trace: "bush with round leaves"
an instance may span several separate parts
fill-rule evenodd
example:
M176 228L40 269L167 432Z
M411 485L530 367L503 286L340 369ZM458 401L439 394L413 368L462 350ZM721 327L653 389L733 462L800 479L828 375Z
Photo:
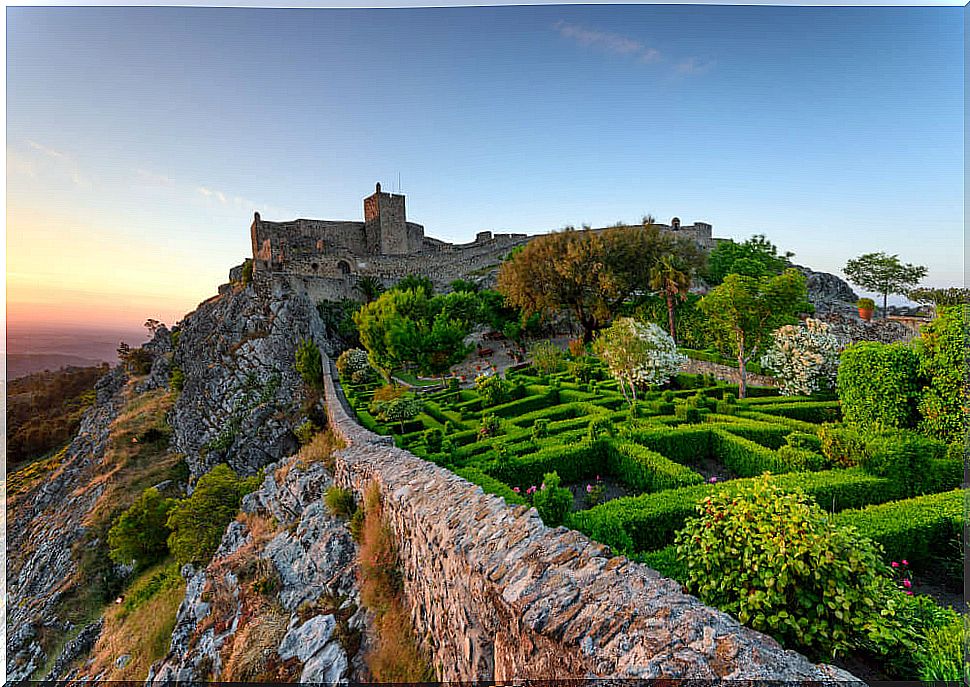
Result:
M533 495L533 503L546 526L555 527L563 524L570 510L573 500L572 494L568 489L560 487L560 478L556 472L544 474L542 487Z
M920 372L920 360L916 351L905 343L885 344L874 342L861 342L848 347L842 352L837 375L837 388L845 422L865 430L883 428L905 428L914 426L918 417L917 406L921 398L923 378Z
M138 568L142 569L165 557L168 552L167 539L171 532L167 524L168 514L176 504L176 500L162 497L157 489L153 487L144 491L127 510L118 517L108 534L110 557L115 561L121 563L136 562Z
M879 619L886 571L875 544L857 535L853 528L836 528L823 510L801 491L788 492L774 485L766 475L743 489L716 493L704 499L697 507L699 517L690 520L675 538L678 554L687 565L687 588L705 602L731 613L754 629L768 633L789 647L795 646L821 653L835 653L855 646L860 638L886 631Z
M336 367L340 376L351 380L353 383L361 383L370 381L376 377L376 372L371 366L369 360L368 353L361 349L353 348L346 350L340 354L335 362Z

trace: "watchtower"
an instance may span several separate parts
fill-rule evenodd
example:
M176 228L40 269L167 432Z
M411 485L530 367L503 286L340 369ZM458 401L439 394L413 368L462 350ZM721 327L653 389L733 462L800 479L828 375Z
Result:
M393 194L381 191L381 184L377 182L375 193L364 199L364 225L366 246L369 254L402 255L414 253L420 250L420 245L411 245L406 218L404 194Z

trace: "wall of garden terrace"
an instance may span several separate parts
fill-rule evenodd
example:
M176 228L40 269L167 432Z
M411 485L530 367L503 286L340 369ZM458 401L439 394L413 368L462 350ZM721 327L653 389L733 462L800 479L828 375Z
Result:
M493 680L601 677L853 681L851 674L828 665L816 665L797 653L784 650L774 639L741 626L735 619L682 592L680 585L571 529L545 527L535 511L523 505L510 505L453 472L395 446L392 438L375 434L354 421L333 372L324 379L327 409L332 429L348 443L336 456L336 481L361 496L372 482L379 486L388 519L398 540L404 591L416 630L432 659L439 680Z

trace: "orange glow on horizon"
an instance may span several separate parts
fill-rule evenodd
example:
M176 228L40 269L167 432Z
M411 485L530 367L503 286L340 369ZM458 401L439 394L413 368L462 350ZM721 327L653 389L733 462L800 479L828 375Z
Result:
M218 274L191 253L157 241L133 238L131 233L86 226L80 219L59 217L45 212L7 206L7 326L20 329L40 325L52 325L121 328L140 327L148 316L172 324L216 292L217 285L226 280L226 273Z

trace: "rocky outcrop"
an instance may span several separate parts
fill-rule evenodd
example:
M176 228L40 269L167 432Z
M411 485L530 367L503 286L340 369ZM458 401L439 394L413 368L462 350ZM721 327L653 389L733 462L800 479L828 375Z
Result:
M215 680L334 682L361 678L358 637L365 625L365 613L358 606L354 569L357 551L345 523L331 515L323 505L322 495L333 481L321 462L303 464L295 456L282 465L266 466L267 477L261 488L244 499L243 512L252 517L231 523L211 564L197 572L189 566L182 572L188 579L186 597L180 607L169 654L149 675L149 682L165 685L186 681ZM246 663L237 657L255 648L265 656L264 673L240 672ZM273 523L271 533L262 529L268 521ZM252 629L262 625L269 629L261 632ZM253 582L254 569L261 578Z
M259 297L253 287L236 284L202 304L179 323L173 364L183 372L184 388L169 418L174 431L173 448L185 455L193 476L200 476L222 461L241 474L254 474L260 467L293 454L298 446L292 430L308 417L303 405L303 382L295 369L295 351L301 339L313 339L327 351L324 329L314 304L302 295L281 290L265 298Z
M816 315L831 313L847 315L857 312L856 303L859 298L847 282L835 275L828 273L814 271L807 267L796 265L792 265L806 276L809 301L814 305Z
M857 317L828 313L817 318L829 324L830 331L842 341L849 344L865 341L872 341L884 343L891 343L911 340L918 333L902 322L885 319L873 319L867 322Z
M74 628L57 615L57 602L75 579L78 564L71 550L83 540L85 533L84 520L95 504L104 487L93 484L106 448L112 423L123 404L122 390L127 378L122 369L116 367L99 380L96 386L96 402L83 417L77 436L67 448L64 459L51 475L24 493L9 500L7 504L7 593L6 604L7 657L6 674L9 681L25 680L44 663L46 656L39 640L42 633L65 634Z

